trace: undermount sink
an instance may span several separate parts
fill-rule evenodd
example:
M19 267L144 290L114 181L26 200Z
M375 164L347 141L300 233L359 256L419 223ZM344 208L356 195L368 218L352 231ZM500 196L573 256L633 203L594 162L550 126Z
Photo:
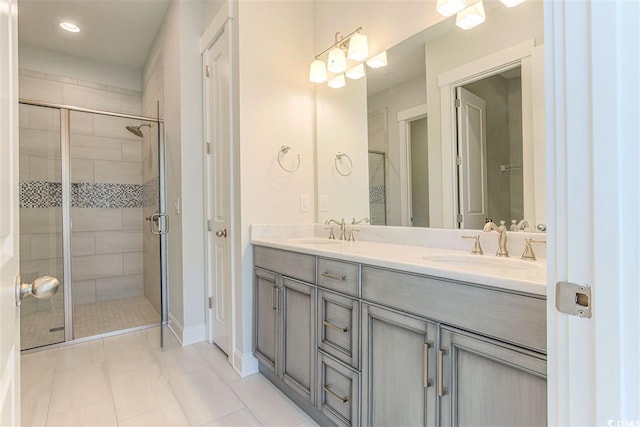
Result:
M544 274L545 270L545 266L543 262L537 261L526 261L517 259L497 257L489 255L451 254L435 254L422 257L423 260L444 266L449 266L455 268L468 268L474 270L497 270L506 273L523 273Z

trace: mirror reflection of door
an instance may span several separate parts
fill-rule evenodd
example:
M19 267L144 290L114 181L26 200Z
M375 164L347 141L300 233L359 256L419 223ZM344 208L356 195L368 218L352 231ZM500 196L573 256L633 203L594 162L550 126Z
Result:
M419 227L429 227L429 194L428 171L428 150L427 127L427 117L423 117L409 122L409 144L411 164L411 198L410 202L411 210L411 225Z
M505 221L508 225L513 220L518 221L524 218L523 173L523 142L521 68L518 67L469 83L458 89L461 105L458 111L458 152L461 159L459 169L459 201L461 220L459 219L460 228L475 229L481 228L485 218L491 218L494 222ZM482 147L481 142L483 125L486 148ZM481 101L485 104L483 114L478 109ZM485 191L480 191L482 185Z

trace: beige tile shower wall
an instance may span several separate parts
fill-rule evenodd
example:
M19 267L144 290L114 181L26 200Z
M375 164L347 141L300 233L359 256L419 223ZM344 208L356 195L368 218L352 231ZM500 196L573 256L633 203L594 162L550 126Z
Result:
M146 220L144 224L145 230L143 234L143 255L142 259L144 283L144 295L159 312L161 312L161 278L160 245L159 237L152 234L145 229L149 224ZM164 78L162 57L160 57L150 71L150 75L146 81L142 94L143 115L154 117L159 114L163 118L163 90ZM157 140L159 128L155 126L145 134L142 143L142 177L143 185L149 185L153 180L158 179L158 147ZM146 206L143 209L143 217L148 217L155 213L158 208L157 204Z
M74 305L143 295L143 208L81 208L75 207L71 209L72 230L72 264ZM85 113L71 112L71 183L142 184L142 140L126 131L125 125L139 123L124 119ZM141 97L140 92L25 70L20 71L20 98L137 115L141 114ZM20 105L20 180L60 182L59 115L50 109ZM30 276L46 274L62 275L61 230L61 208L31 208L21 210L21 270ZM59 298L50 303L29 300L22 310L23 314L51 308L51 304L60 305L63 301Z

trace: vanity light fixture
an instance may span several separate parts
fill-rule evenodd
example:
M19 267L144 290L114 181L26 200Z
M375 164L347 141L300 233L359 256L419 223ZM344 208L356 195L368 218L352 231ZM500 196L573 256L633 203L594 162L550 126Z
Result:
M456 20L456 25L461 28L466 30L471 29L485 21L486 18L482 0L481 0L457 13Z
M349 42L348 53L348 58L357 61L362 61L368 57L368 40L366 35L359 33L355 33L351 38Z
M80 32L80 29L77 25L70 22L61 22L59 25L61 28L69 32L76 33Z
M326 64L321 60L315 60L311 63L309 81L316 83L322 83L327 81L327 73Z
M526 0L500 0L505 6L510 8L516 6L525 1Z
M365 76L365 73L364 66L362 63L350 69L345 73L346 77L350 79L355 80L359 79Z
M343 73L350 67L347 76L352 79L360 78L364 76L364 67L362 67L362 62L369 56L367 35L362 34L362 27L360 27L345 37L339 31L335 35L335 43L314 57L316 59L311 63L309 75L309 81L316 83L323 83L329 79L329 86L336 88L345 86L345 76ZM348 64L348 60L352 61L361 62L353 66ZM327 64L320 58L327 53ZM338 75L332 78L327 77L328 72Z
M375 69L383 67L387 65L387 56L386 51L383 51L370 59L366 61L367 66L368 66Z
M333 88L336 89L344 87L346 83L344 74L340 74L335 77L329 80L327 85Z
M335 47L329 51L327 67L328 71L334 73L340 73L346 70L347 64L344 50L340 47Z
M466 0L437 0L436 10L443 16L448 17L453 15L457 13L466 7Z

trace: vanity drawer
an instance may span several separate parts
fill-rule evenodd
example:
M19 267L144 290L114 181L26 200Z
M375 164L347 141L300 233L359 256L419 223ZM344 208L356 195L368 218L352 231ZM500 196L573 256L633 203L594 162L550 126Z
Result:
M317 406L320 411L339 426L359 426L359 421L360 377L359 373L350 369L338 361L321 352L318 352L318 377Z
M362 267L362 299L375 303L439 321L454 326L546 353L546 299L542 297L522 295L468 284L370 267Z
M271 271L277 272L283 275L315 284L315 280L316 260L315 256L290 252L282 250L258 246L254 246L254 265Z
M359 278L360 268L359 264L322 258L318 258L318 285L326 288L357 297L359 296Z
M317 347L356 369L360 368L359 358L360 332L359 322L360 316L360 301L328 291L319 289L317 296L318 300Z

